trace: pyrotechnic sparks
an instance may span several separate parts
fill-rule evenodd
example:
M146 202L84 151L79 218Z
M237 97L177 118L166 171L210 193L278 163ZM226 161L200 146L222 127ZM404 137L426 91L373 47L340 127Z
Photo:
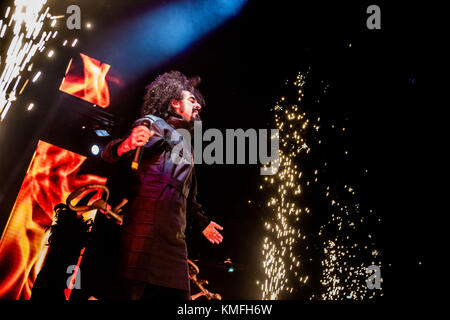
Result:
M279 153L279 169L276 175L265 177L265 183L268 189L273 190L273 195L271 195L267 204L273 211L275 217L265 223L268 235L264 240L262 253L264 258L263 265L266 279L261 286L263 299L278 299L283 292L291 292L299 283L304 284L308 281L308 275L302 275L299 269L301 261L295 249L299 241L305 241L306 236L301 233L298 222L302 214L308 214L309 209L300 207L298 197L302 191L300 181L302 173L298 165L298 160L305 153L309 153L310 149L303 133L310 128L310 122L297 105L287 105L285 96L275 105L275 124L279 131L280 148ZM302 89L304 82L304 76L299 74L294 84L298 89L298 103L303 98Z
M0 67L2 68L0 79L0 122L4 119L8 111L16 99L16 88L22 80L24 84L18 94L21 94L29 80L25 74L28 70L24 72L25 68L32 63L33 58L37 52L43 52L46 43L50 38L52 32L44 29L44 23L50 18L49 7L44 8L47 0L35 0L31 1L23 0L14 0L14 6L10 6L6 9L4 21L0 20L1 31L0 38L10 39L9 46L4 56L2 56ZM38 76L33 80L37 80Z
M340 200L336 201L334 196L330 195L330 187L327 188L327 197L333 198L330 202L331 206L331 219L324 225L320 227L319 236L323 238L323 248L324 258L321 263L322 265L322 276L321 283L325 289L320 298L327 300L341 300L345 299L362 300L367 298L371 299L378 294L382 297L383 293L378 290L370 290L367 286L366 281L370 275L367 268L371 265L376 265L381 268L380 253L376 248L374 237L368 231L366 227L370 224L369 220L377 219L377 223L381 220L377 218L374 211L370 210L368 215L363 214L360 210L360 205L355 200L356 195L354 188L345 185L340 195Z
M275 125L279 130L279 169L276 175L266 176L263 184L258 187L268 195L267 205L272 217L264 223L266 234L262 244L263 265L265 280L256 282L261 286L263 299L277 299L288 296L296 289L304 299L317 299L338 300L347 299L360 300L382 295L381 290L368 289L366 281L369 277L368 266L373 265L381 267L380 251L376 248L375 237L372 231L374 223L381 222L373 210L362 210L358 198L358 188L354 185L342 185L342 181L324 181L331 178L324 175L334 160L348 161L352 150L348 146L337 148L333 141L333 150L338 149L337 155L333 154L331 159L326 159L325 155L329 152L327 142L331 138L323 136L321 128L326 126L334 131L327 133L332 134L337 131L347 135L349 130L334 123L326 123L319 117L315 120L305 112L304 92L306 76L300 73L292 84L288 82L290 93L280 98L274 108ZM315 225L305 223L311 215L312 210L317 221ZM321 259L320 264L313 265L316 258ZM323 88L324 94L329 86ZM317 250L314 254L310 249ZM337 165L338 170L343 170Z

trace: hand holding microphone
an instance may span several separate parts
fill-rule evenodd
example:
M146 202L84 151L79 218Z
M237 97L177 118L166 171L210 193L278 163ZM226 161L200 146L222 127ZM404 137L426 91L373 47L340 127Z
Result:
M141 125L138 126L133 129L132 132L128 138L122 142L122 144L118 147L117 152L120 157L125 153L137 149L132 164L132 169L137 169L138 164L143 151L143 146L148 142L150 138L154 133L153 131L149 129L151 123L147 120L144 120Z

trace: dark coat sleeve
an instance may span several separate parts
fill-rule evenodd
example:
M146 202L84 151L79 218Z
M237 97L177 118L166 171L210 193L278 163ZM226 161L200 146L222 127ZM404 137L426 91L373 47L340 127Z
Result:
M116 162L122 158L130 158L134 153L134 149L124 154L120 157L118 156L117 151L118 148L123 141L126 140L131 133L133 128L141 124L143 120L151 120L151 125L150 129L154 131L154 134L144 148L149 148L153 146L156 146L158 141L164 140L164 134L162 130L158 124L158 121L154 121L154 120L150 118L145 117L139 119L135 121L131 129L125 137L120 138L113 140L106 146L104 148L101 154L102 158L107 162L113 163Z
M119 146L126 138L121 138L113 140L107 145L106 145L102 151L101 156L106 162L112 163L117 162L120 158L117 153L117 150ZM124 155L122 156L126 156L132 152L130 151Z
M192 182L190 190L187 201L187 213L186 211L188 221L192 224L196 224L200 229L202 231L207 227L211 220L206 216L203 210L202 205L198 203L196 199L197 189L197 183L196 179L195 170L193 172Z

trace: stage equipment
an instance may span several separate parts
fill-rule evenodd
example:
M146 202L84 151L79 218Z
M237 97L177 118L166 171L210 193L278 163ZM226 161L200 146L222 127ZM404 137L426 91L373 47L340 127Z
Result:
M106 203L109 197L109 189L105 185L97 184L91 184L86 186L79 188L70 194L66 201L67 206L73 211L81 213L97 209L104 211L109 217L114 218L119 225L122 225L123 221L122 217L118 214L122 209L122 207L129 201L124 198L121 203L112 210L110 206ZM102 194L102 198L97 200L90 205L84 206L73 206L70 202L79 196L86 191L91 189L100 189L104 191Z
M203 280L196 278L199 273L199 267L192 261L188 259L189 269L189 278L192 282L196 284L197 286L201 291L198 293L191 296L191 299L194 300L202 296L204 296L209 300L222 300L222 299L221 295L217 293L213 293L207 290L204 286L204 284L208 284L208 280Z

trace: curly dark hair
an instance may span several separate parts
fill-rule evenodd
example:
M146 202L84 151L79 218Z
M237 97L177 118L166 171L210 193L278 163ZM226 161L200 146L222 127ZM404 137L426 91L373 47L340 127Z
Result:
M196 88L200 83L201 81L200 77L187 78L185 75L178 71L171 71L158 76L151 84L146 87L147 90L141 110L141 115L144 116L150 114L166 119L172 115L177 116L170 103L171 99L179 100L183 98L182 91L185 90L191 92L202 106L205 106L205 102L203 96Z

